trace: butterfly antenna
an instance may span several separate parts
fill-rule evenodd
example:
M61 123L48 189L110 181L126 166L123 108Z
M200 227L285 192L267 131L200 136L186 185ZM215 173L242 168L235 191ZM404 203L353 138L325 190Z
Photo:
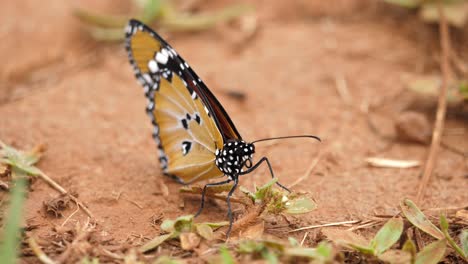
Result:
M321 142L321 139L319 137L311 135L297 135L293 136L289 136L277 137L267 138L256 140L250 143L253 143L251 144L258 142L273 140L283 139L298 138L312 138L317 140Z

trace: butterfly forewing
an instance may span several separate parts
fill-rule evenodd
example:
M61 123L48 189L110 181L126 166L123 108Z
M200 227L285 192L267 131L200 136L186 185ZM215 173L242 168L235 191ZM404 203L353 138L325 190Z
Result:
M135 20L131 20L127 28L126 37L126 47L137 78L144 88L148 100L147 111L152 120L154 127L153 135L158 144L161 164L165 173L176 177L181 181L186 183L218 177L224 175L215 164L215 153L217 149L222 148L224 141L221 127L217 125L219 119L232 124L229 117L217 118L218 113L225 113L221 106L212 108L208 98L212 97L217 104L216 98L212 95L206 87L201 88L201 82L193 71L189 70L188 66L167 43L152 30ZM238 134L233 126L229 133ZM203 94L208 90L208 95Z

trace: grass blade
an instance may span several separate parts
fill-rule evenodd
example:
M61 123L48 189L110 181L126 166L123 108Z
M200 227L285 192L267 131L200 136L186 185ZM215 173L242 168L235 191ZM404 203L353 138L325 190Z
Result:
M453 239L448 232L449 225L445 216L443 215L441 215L440 220L440 225L443 233L449 244L460 256L466 260L466 258L467 258L465 253L456 243Z
M18 251L18 247L20 236L20 226L22 214L22 209L25 198L26 178L17 175L14 186L11 191L10 204L8 210L6 222L4 227L3 240L0 249L0 263L8 264L12 263L16 263L16 260Z

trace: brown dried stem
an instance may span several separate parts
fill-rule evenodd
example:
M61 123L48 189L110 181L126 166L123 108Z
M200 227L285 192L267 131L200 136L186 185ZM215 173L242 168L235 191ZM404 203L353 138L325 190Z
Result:
M440 43L442 52L441 57L440 66L442 74L442 82L438 100L438 104L431 144L422 179L419 186L416 200L416 204L420 203L432 175L436 159L440 146L441 138L444 126L447 106L446 98L449 75L450 67L449 63L450 45L449 30L446 19L443 12L440 1L438 3L438 9L440 20L439 26L440 38Z
M48 176L43 172L42 172L37 175L52 187L61 193L61 194L69 196L71 200L77 204L87 215L93 219L94 219L94 216L84 204L78 200L79 199L71 194L56 182Z

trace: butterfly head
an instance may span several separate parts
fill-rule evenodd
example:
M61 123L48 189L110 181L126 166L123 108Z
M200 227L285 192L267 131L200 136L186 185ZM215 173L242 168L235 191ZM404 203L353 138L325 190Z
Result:
M252 165L252 159L255 152L255 147L252 143L248 143L244 141L237 140L233 140L225 143L222 149L216 150L216 164L219 169L226 175L231 176L236 176L243 172L244 167L249 169Z

